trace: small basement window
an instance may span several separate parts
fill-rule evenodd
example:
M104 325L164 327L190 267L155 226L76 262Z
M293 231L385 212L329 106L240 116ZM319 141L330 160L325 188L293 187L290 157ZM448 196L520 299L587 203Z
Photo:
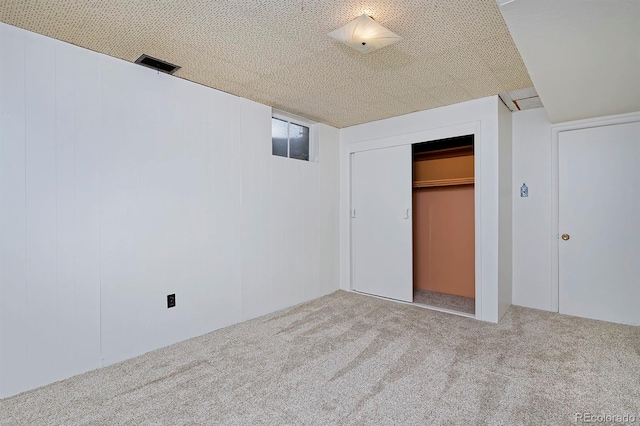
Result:
M284 119L272 117L272 154L276 156L286 157L300 160L309 161L310 157L310 127Z

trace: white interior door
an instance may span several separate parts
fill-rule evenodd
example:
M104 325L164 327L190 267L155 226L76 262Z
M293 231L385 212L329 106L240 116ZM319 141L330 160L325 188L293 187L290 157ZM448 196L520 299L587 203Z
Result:
M559 232L562 236L559 242L559 313L640 326L640 123L624 124L563 132L559 133Z
M410 145L358 152L352 156L352 247L353 289L357 291L404 301L413 301L412 239L412 154Z

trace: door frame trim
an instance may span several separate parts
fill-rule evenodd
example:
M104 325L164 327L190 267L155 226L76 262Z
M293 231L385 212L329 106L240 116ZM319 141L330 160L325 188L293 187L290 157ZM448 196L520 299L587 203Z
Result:
M555 312L559 312L559 243L560 239L559 230L559 137L562 132L629 123L640 122L640 112L622 114L568 122L551 125L551 169L552 173L551 180L551 215L552 231L551 270L551 311Z
M391 147L403 145L411 145L422 142L474 134L474 145L481 142L481 121L472 121L464 124L434 128L408 134L372 139L343 146L343 153L342 158L347 158L346 171L349 191L348 198L350 212L352 208L351 200L352 176L351 158L353 154L357 152ZM482 321L482 296L483 292L482 273L482 226L481 191L482 187L481 168L481 149L474 149L474 180L475 247L475 318ZM352 237L352 229L351 220L349 219L346 226L349 239L348 245L349 255L345 257L349 280L349 290L353 292Z

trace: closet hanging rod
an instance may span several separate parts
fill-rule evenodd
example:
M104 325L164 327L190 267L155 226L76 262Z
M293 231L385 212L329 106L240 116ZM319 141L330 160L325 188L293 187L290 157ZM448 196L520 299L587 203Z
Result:
M444 186L465 185L474 184L474 177L466 177L464 178L459 178L439 179L433 180L413 181L413 188L421 188L440 187Z

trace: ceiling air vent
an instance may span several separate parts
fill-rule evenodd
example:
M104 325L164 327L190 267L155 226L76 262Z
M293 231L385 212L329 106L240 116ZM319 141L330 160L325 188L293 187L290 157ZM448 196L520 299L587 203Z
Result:
M544 107L534 87L515 90L508 92L500 93L499 96L503 103L513 112L530 109Z
M158 59L149 56L143 53L135 62L135 63L151 68L164 73L172 74L180 68L180 67Z

